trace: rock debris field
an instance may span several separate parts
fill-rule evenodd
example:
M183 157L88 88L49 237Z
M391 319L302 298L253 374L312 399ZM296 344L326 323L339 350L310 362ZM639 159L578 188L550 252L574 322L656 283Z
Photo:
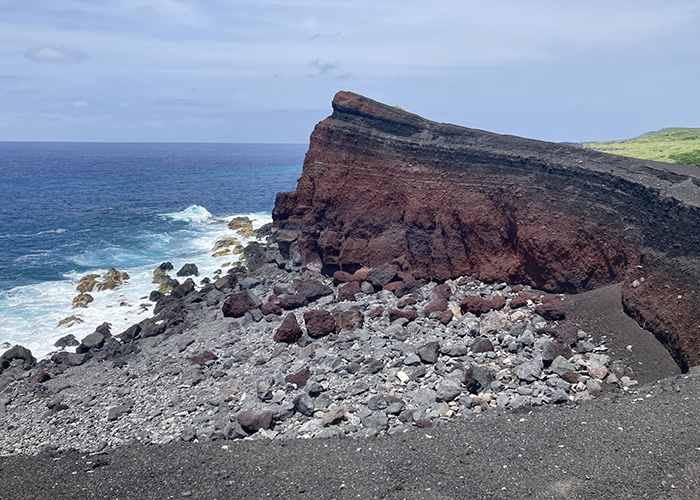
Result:
M495 408L520 412L542 405L571 405L609 391L625 391L637 384L630 368L606 355L606 348L568 320L562 297L504 283L488 284L466 277L439 283L415 279L391 264L352 273L338 272L331 278L308 271L280 269L276 263L257 262L252 272L240 265L212 278L188 277L169 294L151 293L149 304L155 315L123 332L111 332L108 324L101 325L75 348L67 347L37 364L29 352L18 346L3 354L0 382L0 455L72 449L93 452L125 444L246 439L361 438L402 433L412 427L429 428L457 418L471 418Z

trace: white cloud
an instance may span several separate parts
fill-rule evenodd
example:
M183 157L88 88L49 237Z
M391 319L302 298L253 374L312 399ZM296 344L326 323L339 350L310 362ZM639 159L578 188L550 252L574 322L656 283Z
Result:
M83 62L87 58L87 54L78 50L69 49L63 46L45 45L46 46L34 47L25 53L25 57L36 62L58 64L75 64Z
M90 104L85 100L80 100L73 102L73 107L78 108L79 108L89 107Z

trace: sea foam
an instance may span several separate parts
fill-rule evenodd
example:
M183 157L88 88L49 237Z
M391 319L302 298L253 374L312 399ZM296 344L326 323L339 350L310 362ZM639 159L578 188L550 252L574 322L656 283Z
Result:
M203 277L212 275L225 264L231 264L239 259L231 254L219 257L211 256L215 243L222 238L235 237L244 245L253 239L243 237L227 227L232 217L245 216L251 219L255 229L271 221L271 213L237 214L216 219L205 207L193 205L181 211L160 215L173 222L173 227L162 233L143 233L137 236L146 245L139 245L137 250L125 246L109 245L75 254L71 259L78 267L89 267L87 271L65 273L64 279L23 286L0 292L0 343L21 344L31 349L35 356L43 357L57 350L53 344L61 337L72 333L79 341L104 322L110 323L113 336L119 334L129 326L152 315L153 304L148 301L149 293L158 287L152 283L154 268L166 260L173 264L172 277L186 263L196 263L201 276L193 278L198 285ZM75 288L81 277L91 273L104 274L111 266L129 274L130 280L117 289L90 293L94 300L86 309L73 309L72 299L78 294ZM83 322L70 327L57 327L58 321L73 315L79 317ZM176 278L182 282L186 278Z

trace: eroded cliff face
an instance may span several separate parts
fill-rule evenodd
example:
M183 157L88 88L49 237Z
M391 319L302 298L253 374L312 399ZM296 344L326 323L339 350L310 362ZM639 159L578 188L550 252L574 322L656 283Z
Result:
M623 282L623 302L627 312L664 342L682 367L700 364L700 300L695 286L700 278L700 172L695 169L604 154L589 150L437 123L349 92L338 92L333 101L333 114L315 127L296 191L278 194L273 215L280 245L286 250L298 248L302 265L328 272L392 263L416 278L444 279L469 274L480 279L527 283L547 291L578 292L617 282Z

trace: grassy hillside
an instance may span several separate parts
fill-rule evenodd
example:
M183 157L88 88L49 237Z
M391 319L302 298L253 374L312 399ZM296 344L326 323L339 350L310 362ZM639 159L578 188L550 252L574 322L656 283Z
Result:
M583 147L614 154L633 157L700 167L700 128L680 128L674 127L646 133L634 138L621 140L588 142L583 143Z

